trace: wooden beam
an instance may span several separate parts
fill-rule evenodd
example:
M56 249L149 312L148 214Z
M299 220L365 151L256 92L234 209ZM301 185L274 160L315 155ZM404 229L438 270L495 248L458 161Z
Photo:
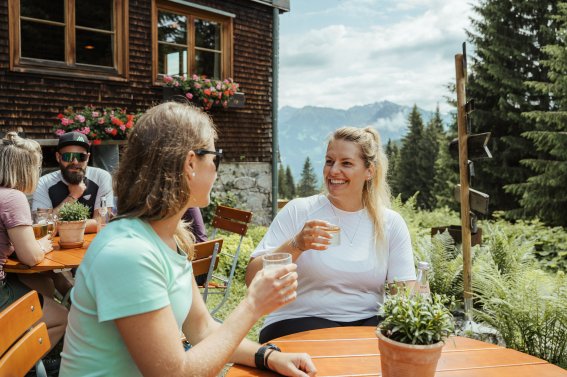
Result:
M468 138L466 122L466 93L465 89L466 79L466 60L464 54L455 54L457 104L457 117L458 129L459 151L460 194L461 210L462 243L463 259L463 273L465 316L467 321L472 319L472 281L471 272L472 268L471 247L471 239L469 193L468 160Z

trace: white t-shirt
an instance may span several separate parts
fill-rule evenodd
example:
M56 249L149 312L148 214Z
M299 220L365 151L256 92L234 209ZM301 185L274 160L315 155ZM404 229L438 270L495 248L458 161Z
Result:
M336 216L340 218L341 238L341 245L330 247L326 251L308 250L304 251L295 262L298 267L298 280L297 299L267 316L264 326L287 319L306 317L317 317L342 322L349 322L368 318L377 314L378 306L383 303L383 295L385 282L416 280L411 241L408 229L402 217L393 210L385 209L385 239L376 246L372 221L365 209L355 212L343 211L333 206L324 194L292 200L280 211L270 226L267 232L250 257L255 258L271 251L288 241L301 230L307 220L326 218Z
M92 218L96 209L100 208L102 197L106 197L106 203L107 207L113 207L114 203L112 187L112 179L110 173L102 169L88 166L86 172L84 181L86 185L86 189L83 194L77 201L88 206L90 210L90 217ZM65 180L60 170L58 170L40 177L37 188L33 195L32 210L36 210L39 208L56 208L69 195L68 184Z

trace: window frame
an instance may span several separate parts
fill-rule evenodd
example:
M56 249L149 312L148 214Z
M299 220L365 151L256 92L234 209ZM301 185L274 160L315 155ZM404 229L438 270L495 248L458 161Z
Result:
M212 8L210 12L196 7L192 7L190 3L182 2L184 3L161 0L154 0L152 3L152 75L154 85L163 85L163 80L164 74L158 72L159 57L158 34L158 14L160 10L185 15L188 20L187 25L188 33L187 48L187 65L188 75L192 74L195 60L195 36L193 32L195 18L216 22L221 24L221 65L220 80L233 77L233 17L226 15L216 14Z
M25 73L37 73L71 77L102 79L116 81L127 81L129 72L128 67L129 46L128 25L128 0L113 0L114 7L113 12L114 41L113 52L114 67L95 66L76 62L75 25L75 0L65 0L65 61L55 61L21 57L21 35L20 0L8 0L9 14L8 28L9 32L10 71Z

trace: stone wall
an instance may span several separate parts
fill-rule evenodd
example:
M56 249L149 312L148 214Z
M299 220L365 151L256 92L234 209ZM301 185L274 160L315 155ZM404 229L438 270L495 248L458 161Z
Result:
M235 196L237 208L253 212L252 223L260 225L269 225L271 222L271 191L272 180L271 173L272 169L270 163L252 162L226 163L222 162L218 176L213 188L213 196L222 198L226 195Z

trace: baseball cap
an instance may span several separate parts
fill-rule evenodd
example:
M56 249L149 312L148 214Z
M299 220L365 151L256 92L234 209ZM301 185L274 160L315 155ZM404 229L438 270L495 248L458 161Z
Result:
M80 146L85 148L88 153L90 146L89 141L86 135L78 132L68 132L60 136L57 148L59 150L64 147L70 145L75 145Z

